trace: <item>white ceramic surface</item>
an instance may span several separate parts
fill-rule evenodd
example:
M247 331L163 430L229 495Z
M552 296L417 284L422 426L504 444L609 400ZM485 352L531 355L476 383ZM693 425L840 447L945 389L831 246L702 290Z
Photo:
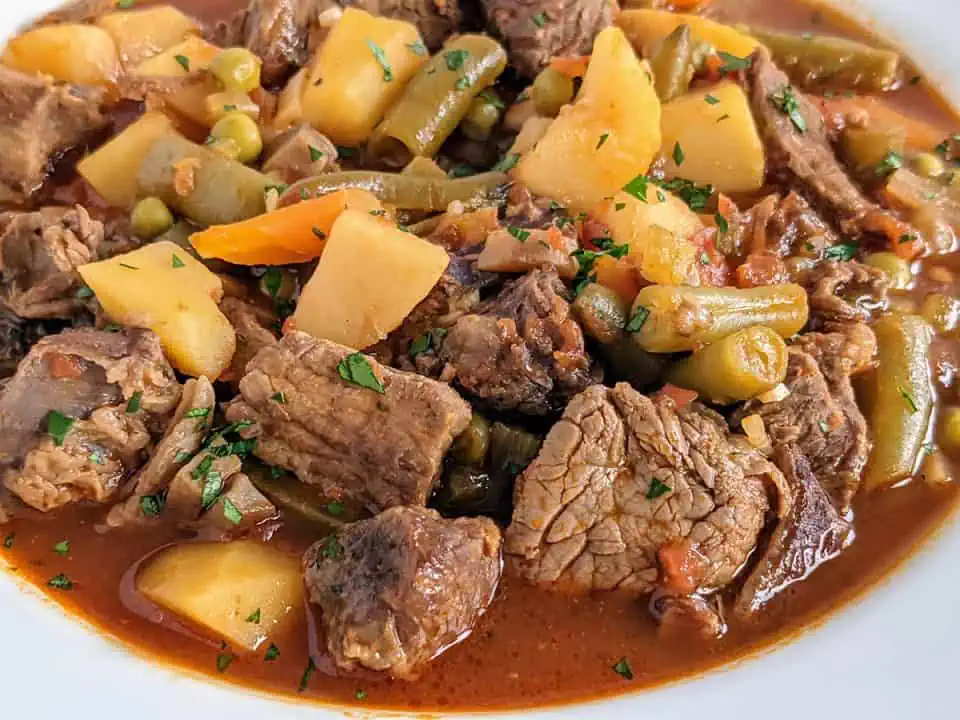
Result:
M712 720L830 720L840 717L875 720L960 718L957 694L960 672L960 526L959 518L895 575L860 602L843 610L820 628L779 649L701 678L650 692L592 704L533 712L491 715L502 720L539 720L550 718L605 720L708 717ZM112 641L101 638L0 571L0 719L59 720L65 717L150 720L197 719L262 720L266 718L329 720L345 717L343 712L263 696L182 673L132 655ZM955 30L960 26L960 3L955 0L861 0L855 3L836 1L849 11L873 22L879 31L907 50L936 82L960 105L960 74L955 71L960 57ZM58 4L58 0L0 0L0 36L5 36L33 16Z

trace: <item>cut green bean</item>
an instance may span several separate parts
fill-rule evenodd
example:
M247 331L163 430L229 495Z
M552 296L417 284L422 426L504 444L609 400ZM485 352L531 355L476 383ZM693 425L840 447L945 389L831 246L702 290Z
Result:
M812 34L799 34L752 28L747 31L770 49L776 63L789 74L793 82L805 89L820 89L826 87L838 89L868 92L880 92L892 89L897 85L900 56L894 51L872 47L859 42L837 37Z
M467 428L455 441L451 449L451 454L458 463L469 466L483 466L487 456L490 444L490 424L488 420L478 413L474 412Z
M650 58L651 69L653 70L655 90L661 101L668 102L686 93L694 75L693 55L694 43L690 26L685 24L679 26L661 42Z
M399 99L390 109L371 137L368 147L373 155L396 166L406 165L413 156L433 157L466 115L472 102L484 89L493 84L507 66L507 55L502 46L490 37L465 33L449 41L442 50L425 63L407 85Z
M603 344L611 344L621 338L629 316L629 303L625 301L614 291L597 283L589 283L577 297L572 306L575 315L587 334Z
M762 326L754 326L736 332L706 347L674 365L668 373L667 378L672 384L697 391L699 395L716 404L728 404L747 400L772 389L784 380L787 372L788 354L786 344L781 336L769 328Z
M871 491L886 487L912 475L927 436L934 405L933 381L929 357L933 334L931 326L918 315L890 315L880 318L874 325L877 341L878 367L865 382L868 424L871 429L874 445L864 476L865 489Z
M444 212L452 201L459 201L471 206L494 195L496 190L509 182L509 177L503 173L489 172L462 178L430 177L419 175L390 173L375 171L350 171L323 175L305 179L291 186L281 199L281 206L294 204L305 198L318 197L341 189L354 188L366 190L377 196L381 201L402 209Z
M556 117L562 107L573 100L575 89L573 80L566 75L548 66L538 74L534 81L531 91L531 97L538 114L545 117Z
M747 289L678 287L653 285L642 289L634 302L633 314L642 307L648 312L647 319L632 337L645 350L656 353L669 353L695 350L715 342L739 330L756 325L764 325L774 330L783 338L791 337L802 329L808 318L807 294L801 286L794 284L781 284Z

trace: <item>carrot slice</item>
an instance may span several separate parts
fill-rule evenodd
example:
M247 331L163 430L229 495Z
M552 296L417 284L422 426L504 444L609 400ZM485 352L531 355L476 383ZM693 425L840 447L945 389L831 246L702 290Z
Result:
M550 62L550 67L554 70L572 79L585 76L590 58L589 56L560 56L552 58Z
M333 224L343 211L348 208L371 212L381 211L382 207L376 197L366 191L354 189L345 189L278 209L250 219L229 225L214 226L191 236L190 241L202 258L216 258L240 265L276 265L306 262L317 257L322 253L326 238Z

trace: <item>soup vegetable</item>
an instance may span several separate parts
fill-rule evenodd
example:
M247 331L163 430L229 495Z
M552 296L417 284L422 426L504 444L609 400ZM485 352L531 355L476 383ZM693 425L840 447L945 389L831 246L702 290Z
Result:
M478 709L550 704L630 691L700 671L786 637L871 585L946 517L957 500L954 459L960 456L960 399L957 395L960 180L957 122L905 57L839 17L794 2L641 0L338 2L319 0L83 0L50 14L8 41L0 58L0 292L2 296L0 556L63 605L156 657L252 687L350 704L411 709Z

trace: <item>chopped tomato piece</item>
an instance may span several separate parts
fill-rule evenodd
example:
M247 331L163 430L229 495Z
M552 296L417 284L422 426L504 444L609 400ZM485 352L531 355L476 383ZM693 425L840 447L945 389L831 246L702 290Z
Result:
M658 557L661 569L660 585L669 593L679 595L689 595L696 592L707 570L707 565L705 559L688 539L681 539L660 547L658 551Z
M560 73L570 78L581 78L585 76L589 62L591 56L561 56L552 58L550 63L550 67Z
M658 392L671 398L679 409L682 409L698 398L698 392L683 388L668 383Z

